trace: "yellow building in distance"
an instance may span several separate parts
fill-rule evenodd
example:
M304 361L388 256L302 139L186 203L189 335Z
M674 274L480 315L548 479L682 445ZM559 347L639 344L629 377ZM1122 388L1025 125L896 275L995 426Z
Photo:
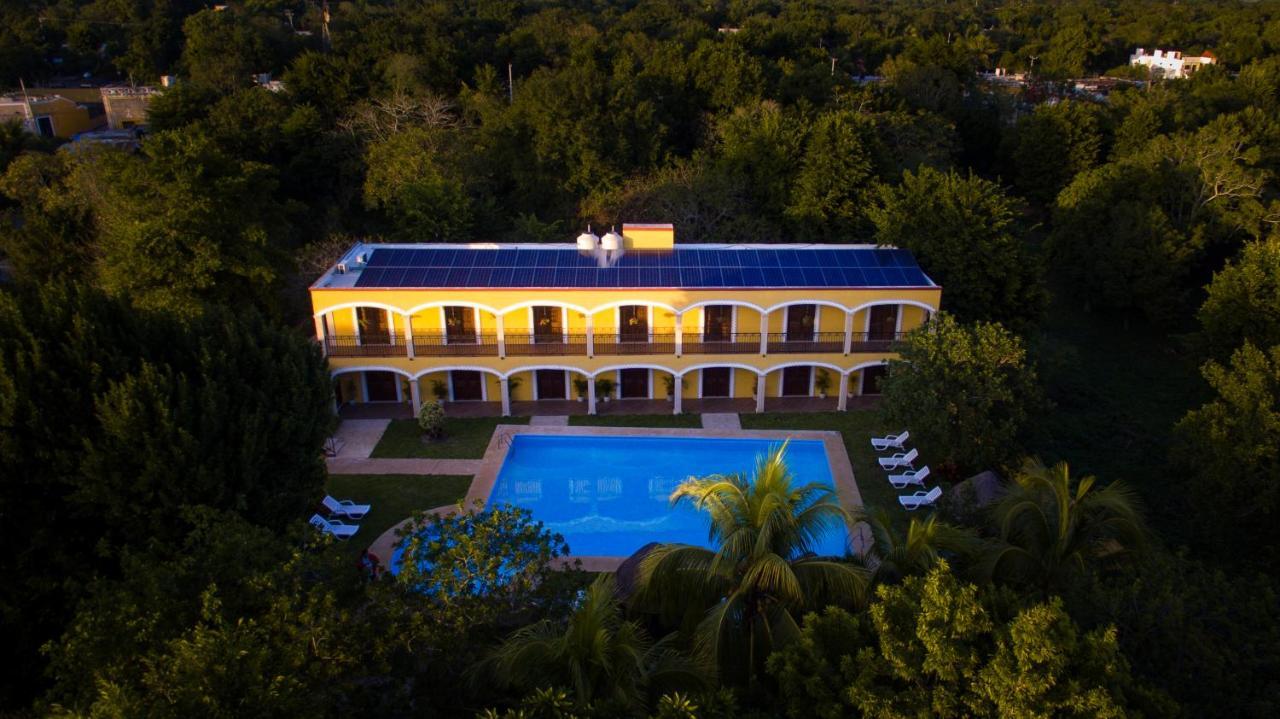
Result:
M476 414L531 414L596 413L603 402L668 401L671 411L767 411L772 404L806 398L806 407L845 410L849 397L878 393L878 382L901 334L926 322L939 306L941 291L906 250L865 245L776 244L762 245L675 244L672 225L624 225L622 234L582 235L575 244L357 244L310 287L316 335L330 363L339 405L359 411L417 411L425 399L442 398L453 409Z

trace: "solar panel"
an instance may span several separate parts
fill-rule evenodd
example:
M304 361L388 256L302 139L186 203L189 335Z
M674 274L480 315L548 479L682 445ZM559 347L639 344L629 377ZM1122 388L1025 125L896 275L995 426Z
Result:
M508 247L496 249L460 248L374 248L355 286L360 287L602 287L606 288L653 287L831 287L932 286L910 252L902 249L868 249L798 248L781 246L776 248L731 249L710 247L681 247L672 252L635 251L623 254L612 267L598 268L595 258L570 248L522 249Z

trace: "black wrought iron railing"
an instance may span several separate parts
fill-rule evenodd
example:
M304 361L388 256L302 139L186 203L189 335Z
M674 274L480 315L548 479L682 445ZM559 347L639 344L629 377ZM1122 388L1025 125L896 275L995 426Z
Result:
M608 328L596 328L594 332L594 354L599 355L667 354L675 354L675 342L674 333L669 332L625 331L621 332Z
M768 352L773 353L843 353L845 332L818 332L809 337L801 338L789 333L769 333L767 343Z
M470 334L447 333L415 333L413 338L414 342L414 351L416 356L498 356L497 334L484 333Z
M536 334L532 336L525 334L507 334L504 339L506 354L510 356L550 356L583 355L587 354L587 334L568 334L556 333L554 334Z
M761 333L725 333L703 334L693 333L685 334L682 339L682 351L686 354L758 354L760 350Z
M393 337L388 334L366 334L358 337L354 335L335 335L326 337L326 350L329 356L340 357L382 357L407 356L407 347L402 343L392 343Z

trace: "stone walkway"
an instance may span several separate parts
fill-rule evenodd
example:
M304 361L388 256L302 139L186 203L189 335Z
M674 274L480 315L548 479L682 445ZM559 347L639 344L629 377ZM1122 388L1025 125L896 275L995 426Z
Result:
M740 430L741 426L738 414L734 413L704 413L701 415L702 427L705 429L728 430Z
M530 418L529 424L535 426L568 426L569 417L565 415L535 415Z
M379 441L390 423L390 419L348 419L342 421L334 435L340 446L337 457L344 460L353 459L368 458Z
M349 458L340 457L327 459L329 474L418 475L473 475L478 473L482 459L380 458Z

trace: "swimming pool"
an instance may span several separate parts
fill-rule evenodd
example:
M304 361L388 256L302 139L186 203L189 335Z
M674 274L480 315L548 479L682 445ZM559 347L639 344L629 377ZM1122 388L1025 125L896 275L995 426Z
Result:
M672 508L668 497L686 477L752 471L757 457L778 444L777 440L764 439L619 436L560 436L521 434L514 437L487 503L491 505L505 503L527 508L546 528L564 536L574 556L628 556L650 542L681 543L710 547L707 515L686 502ZM834 488L833 478L823 442L816 440L791 440L786 451L787 463L799 484L818 482ZM848 542L846 527L828 529L815 550L822 555L844 555Z

